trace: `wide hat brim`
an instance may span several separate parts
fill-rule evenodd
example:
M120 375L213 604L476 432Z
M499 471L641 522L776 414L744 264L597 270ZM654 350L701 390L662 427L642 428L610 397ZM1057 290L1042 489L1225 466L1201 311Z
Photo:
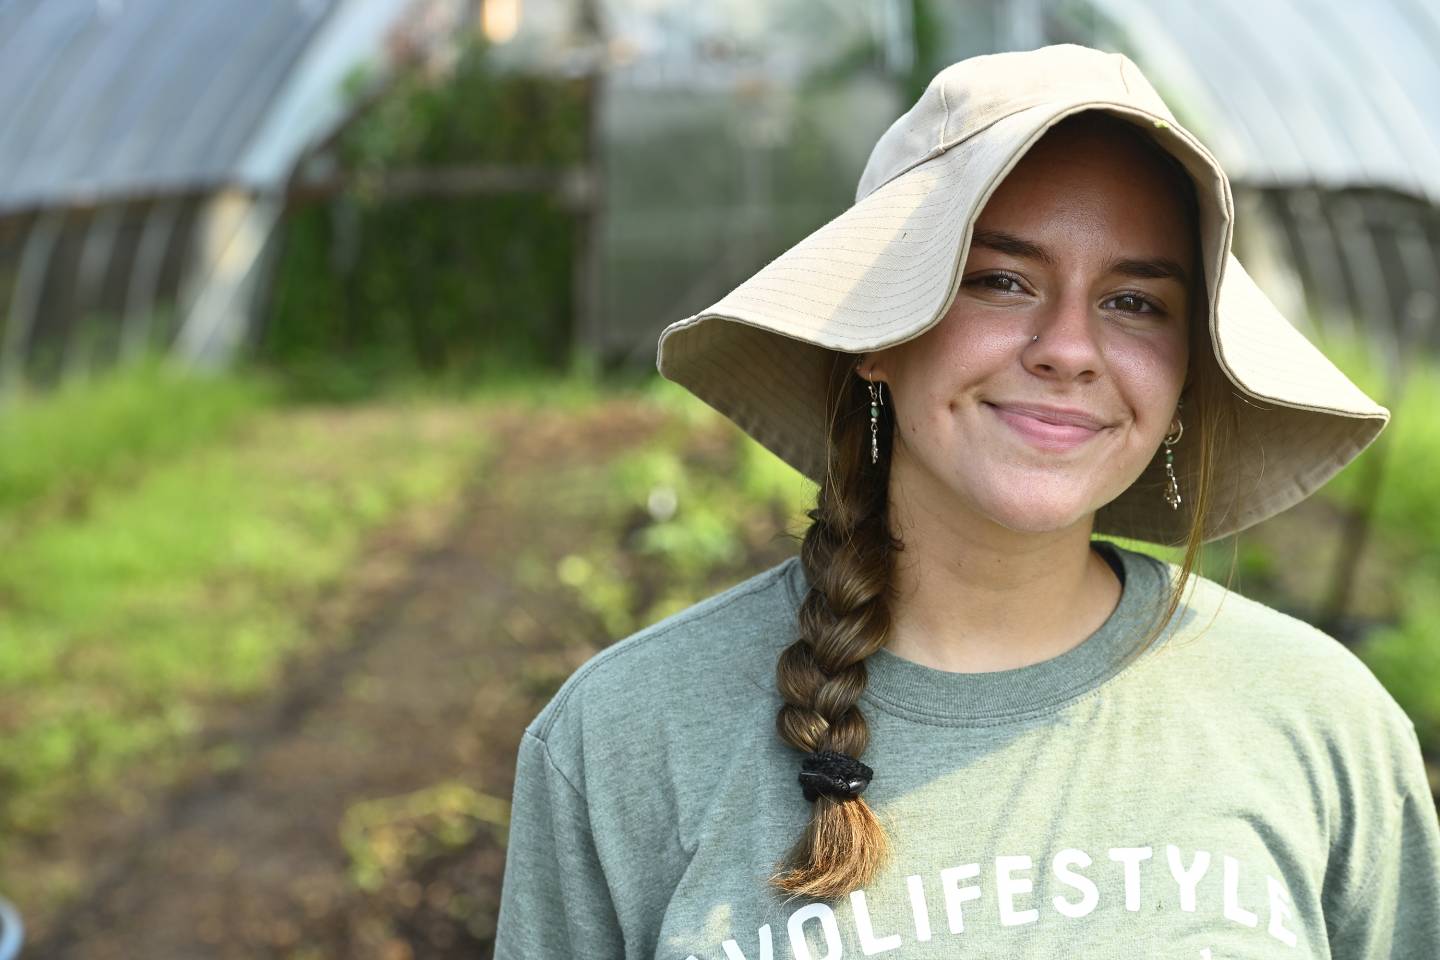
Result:
M1172 119L1120 102L1047 102L1018 109L897 174L756 273L711 308L666 327L659 340L657 365L662 375L682 385L818 484L826 468L825 390L835 353L860 354L919 337L944 316L957 292L975 221L994 189L1043 133L1066 116L1085 110L1102 110L1133 121L1185 166L1198 188L1202 253L1209 292L1209 334L1217 363L1233 385L1235 439L1216 464L1215 502L1229 506L1209 520L1208 539L1229 535L1277 514L1309 495L1362 451L1379 434L1390 414L1360 390L1283 317L1230 253L1234 210L1228 179L1206 148ZM1164 473L1157 457L1132 486L1096 514L1095 532L1161 543L1177 543L1189 536L1189 503L1174 511L1163 499ZM1196 457L1176 456L1182 489L1193 489Z

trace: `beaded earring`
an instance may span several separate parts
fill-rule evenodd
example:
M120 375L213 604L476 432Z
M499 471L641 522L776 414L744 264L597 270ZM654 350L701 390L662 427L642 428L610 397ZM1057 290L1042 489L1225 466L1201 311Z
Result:
M1167 480L1163 498L1173 510L1178 510L1182 502L1181 495L1174 469L1174 457L1173 446L1178 443L1183 435L1184 426L1177 412L1174 422L1175 429L1163 439Z
M866 383L871 399L870 410L871 456L871 464L878 464L879 458L878 436L880 408L883 404L883 381L878 386L874 381Z

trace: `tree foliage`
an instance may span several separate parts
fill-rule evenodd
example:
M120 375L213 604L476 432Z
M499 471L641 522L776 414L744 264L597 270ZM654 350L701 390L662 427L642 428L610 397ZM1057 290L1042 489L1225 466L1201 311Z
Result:
M573 269L578 219L555 190L540 188L501 193L421 189L419 193L390 190L396 174L503 167L558 173L582 161L588 121L584 81L498 71L480 40L464 48L453 70L436 79L417 69L402 74L341 133L328 153L340 168L339 189L322 201L297 204L286 219L267 321L256 352L260 360L286 370L294 382L333 394L362 394L388 378L421 376L469 380L489 370L517 365L558 366L566 357L570 343Z

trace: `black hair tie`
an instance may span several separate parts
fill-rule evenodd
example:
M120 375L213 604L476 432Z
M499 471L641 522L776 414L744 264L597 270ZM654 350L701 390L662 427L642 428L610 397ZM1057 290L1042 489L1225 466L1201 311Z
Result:
M821 794L837 799L852 799L858 797L868 786L873 776L873 770L862 762L845 754L831 751L821 751L806 754L799 777L806 801L814 802Z

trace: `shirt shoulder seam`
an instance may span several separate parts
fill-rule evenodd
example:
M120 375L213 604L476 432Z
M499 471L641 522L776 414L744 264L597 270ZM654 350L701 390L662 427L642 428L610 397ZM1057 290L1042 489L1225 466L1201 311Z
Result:
M536 742L543 758L547 764L560 778L581 803L586 802L586 795L575 784L560 766L555 762L548 748L548 743L542 738L527 730L522 733L522 739L528 738Z

